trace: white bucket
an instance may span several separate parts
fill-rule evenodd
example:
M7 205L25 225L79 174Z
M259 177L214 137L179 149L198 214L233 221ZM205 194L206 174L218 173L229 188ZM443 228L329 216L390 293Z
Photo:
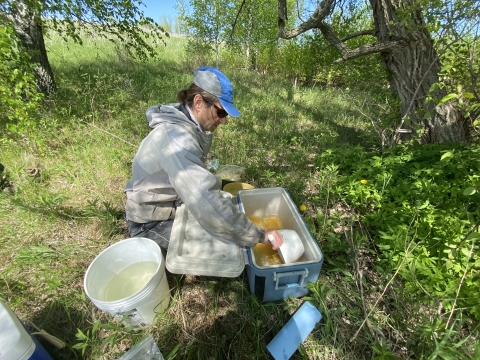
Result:
M111 314L125 325L137 328L142 328L153 323L156 313L161 313L167 309L170 299L169 288L165 273L165 262L158 244L147 238L136 237L121 241L107 248L96 257L87 269L84 280L84 291L96 307Z

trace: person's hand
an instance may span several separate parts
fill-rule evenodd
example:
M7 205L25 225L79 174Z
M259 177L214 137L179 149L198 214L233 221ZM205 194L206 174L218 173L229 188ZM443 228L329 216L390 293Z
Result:
M265 237L263 242L261 243L266 244L271 244L273 250L277 250L283 243L284 242L283 237L278 231L274 229L269 229L271 230L265 230ZM275 240L274 244L269 240L269 236L273 236Z

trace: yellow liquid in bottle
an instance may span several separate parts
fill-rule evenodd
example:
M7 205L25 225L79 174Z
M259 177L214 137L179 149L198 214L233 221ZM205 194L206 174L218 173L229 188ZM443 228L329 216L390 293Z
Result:
M272 250L272 245L262 244L260 243L252 248L256 264L260 266L266 266L279 265L283 264L283 263L277 250ZM274 216L268 217L263 218L258 216L248 216L249 220L256 224L259 227L263 229L274 229L278 230L283 228L279 218Z

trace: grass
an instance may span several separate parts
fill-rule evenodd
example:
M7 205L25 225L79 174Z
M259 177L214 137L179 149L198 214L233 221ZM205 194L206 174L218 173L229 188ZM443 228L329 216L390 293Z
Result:
M381 138L372 123L386 121L395 116L395 108L364 101L375 95L364 91L314 87L293 87L289 80L223 68L234 84L236 102L243 115L217 130L210 156L219 159L220 164L235 164L246 168L245 181L257 187L284 186L297 205L306 204L305 220L320 244L326 258L318 282L310 285L310 297L261 304L250 292L245 275L233 279L167 274L171 293L170 307L151 327L141 332L133 332L115 323L87 299L83 290L83 277L88 266L98 253L113 243L129 237L123 219L124 198L123 189L130 176L132 159L140 142L149 131L144 114L147 107L154 104L175 101L177 91L190 85L193 67L185 55L183 39L170 38L158 61L138 64L106 40L88 38L82 46L66 45L52 35L47 45L59 88L58 94L46 100L36 128L21 138L1 143L2 164L16 191L0 193L0 295L22 320L30 322L66 342L66 348L59 349L42 342L55 359L115 359L147 335L152 333L165 359L269 359L266 346L300 305L307 299L320 309L324 318L295 354L293 359L365 359L412 358L412 344L419 330L417 324L434 324L437 317L431 305L410 301L399 278L381 270L367 229L359 228L355 213L333 194L339 168L322 160L322 154L332 148L338 151L360 145L369 152L381 148ZM476 335L474 327L463 327L464 346L472 346ZM29 173L27 168L38 168L36 176Z

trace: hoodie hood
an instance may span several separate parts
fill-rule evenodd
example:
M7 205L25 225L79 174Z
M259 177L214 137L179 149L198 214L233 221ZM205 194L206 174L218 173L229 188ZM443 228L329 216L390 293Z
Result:
M153 129L159 125L163 123L172 123L183 125L196 126L195 122L191 119L185 106L179 103L174 103L172 104L161 104L149 107L146 112L146 116L148 121L149 126Z
M172 124L192 127L197 130L197 138L204 153L204 157L203 161L205 161L207 155L210 149L212 140L212 133L208 132L208 133L201 131L193 119L192 120L189 113L184 104L176 103L171 104L161 104L149 107L146 112L146 115L149 126L153 129L162 124Z

